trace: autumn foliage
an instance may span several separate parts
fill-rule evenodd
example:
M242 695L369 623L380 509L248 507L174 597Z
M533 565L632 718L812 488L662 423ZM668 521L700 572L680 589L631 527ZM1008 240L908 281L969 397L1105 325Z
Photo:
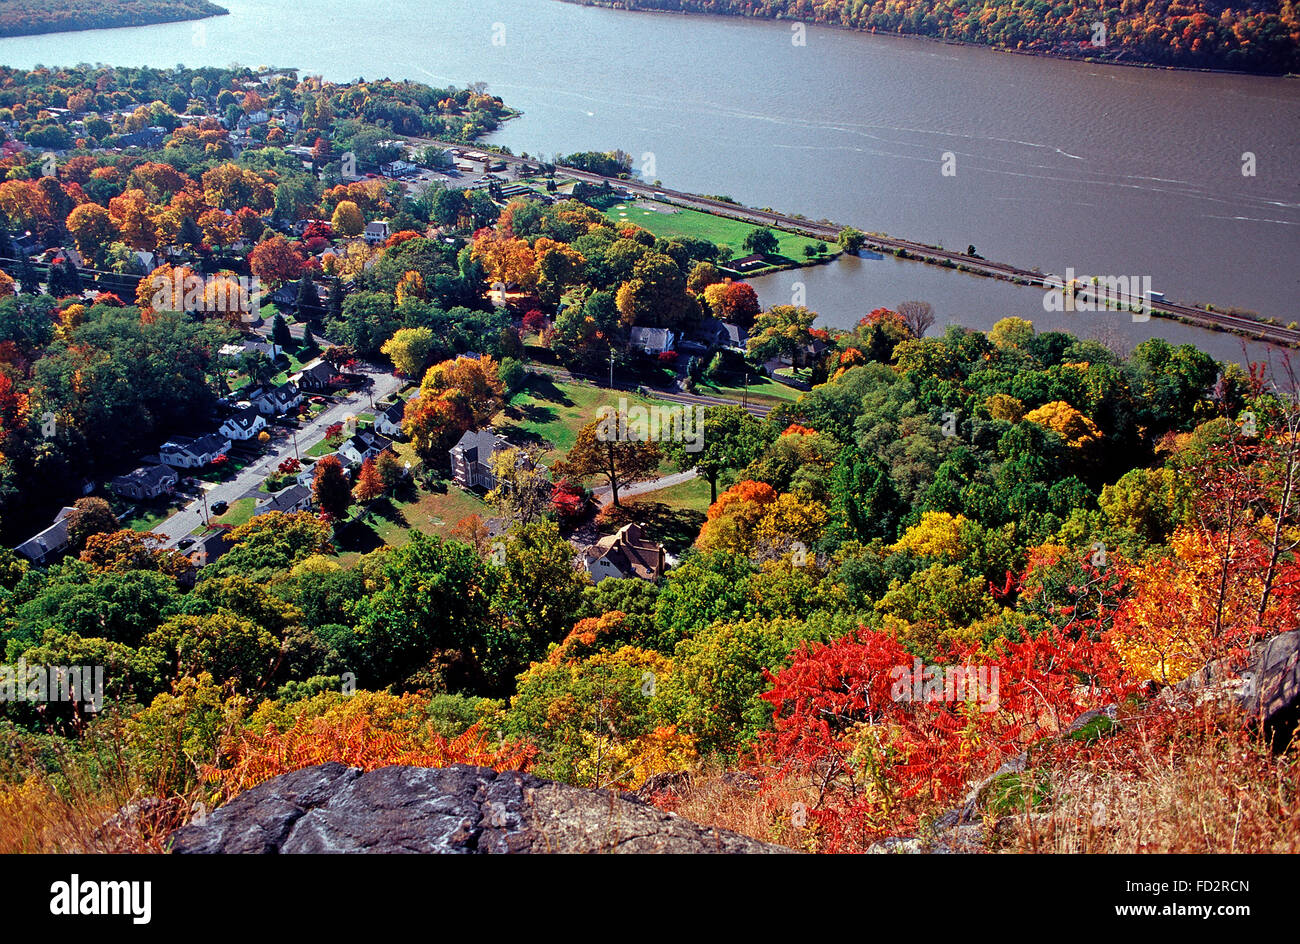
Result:
M224 799L286 772L332 761L367 770L393 765L439 767L459 763L503 769L528 769L534 750L518 740L494 745L478 724L452 739L437 734L421 716L422 699L415 695L395 696L379 693L360 692L315 716L302 710L282 732L274 722L230 735L223 746L225 765L207 768L207 778L217 785Z

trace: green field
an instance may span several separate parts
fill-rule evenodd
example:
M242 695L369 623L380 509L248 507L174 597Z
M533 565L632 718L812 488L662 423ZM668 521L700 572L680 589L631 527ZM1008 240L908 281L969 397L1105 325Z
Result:
M758 227L752 224L690 209L674 208L672 212L660 212L643 208L642 201L625 201L614 205L604 213L612 222L632 222L659 237L688 236L706 239L720 246L729 246L736 258L749 254L744 248L744 239ZM786 259L781 265L804 264L808 261L804 254L804 246L816 246L818 241L799 235L773 229L778 238L778 254ZM827 259L839 253L839 247L829 242Z
M495 419L496 430L516 444L537 444L544 449L542 461L548 464L564 456L572 446L581 427L598 419L597 412L603 405L618 409L620 398L626 398L628 405L650 405L654 401L627 391L613 391L581 383L557 382L543 374L530 374L524 388L512 396L506 408Z
M751 376L747 394L748 402L774 406L784 403L795 403L804 392L764 376ZM746 395L746 388L742 385L721 385L702 380L696 384L696 393L703 395L716 396L734 399L740 402Z
M693 544L706 518L710 494L708 483L702 478L698 478L664 489L624 499L622 511L613 513L610 522L600 530L611 533L625 521L637 521L672 554L680 554Z
M445 487L445 491L420 492L416 498L405 501L380 500L372 505L371 512L364 520L353 523L350 528L355 531L358 525L370 533L367 550L380 545L401 546L409 542L411 530L448 539L459 521L472 514L477 514L486 519L494 515L494 509L471 494L450 483L443 482L440 487Z

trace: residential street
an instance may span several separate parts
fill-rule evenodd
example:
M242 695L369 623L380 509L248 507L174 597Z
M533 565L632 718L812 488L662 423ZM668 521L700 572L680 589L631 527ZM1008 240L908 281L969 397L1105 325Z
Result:
M314 445L323 440L326 428L334 423L342 423L347 416L369 411L372 398L377 403L397 390L406 382L389 373L364 365L357 369L368 374L373 378L373 390L357 392L345 400L330 407L297 431L297 455L302 456ZM209 510L214 502L223 500L230 504L251 494L266 497L258 491L258 486L284 459L295 456L294 442L289 430L273 425L266 428L272 435L271 451L243 469L232 479L206 489L206 500ZM204 523L204 501L200 497L153 529L166 538L166 546L173 546Z

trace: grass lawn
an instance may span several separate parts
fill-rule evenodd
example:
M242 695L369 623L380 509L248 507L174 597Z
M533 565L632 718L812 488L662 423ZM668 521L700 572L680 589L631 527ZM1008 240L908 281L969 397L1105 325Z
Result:
M759 226L691 209L675 208L675 212L661 212L644 208L643 201L623 201L613 205L605 214L614 223L633 223L647 230L657 237L690 236L706 239L718 245L731 248L736 259L750 254L744 248L744 239ZM773 229L779 241L777 254L796 264L806 264L810 261L804 255L804 246L816 246L818 241L803 236ZM828 243L827 259L839 253L838 246Z
M306 455L317 458L333 453L344 440L341 438L334 441L334 445L330 445L330 440L322 440L311 447L307 450Z
M434 491L421 491L405 500L377 500L366 515L358 515L348 525L339 543L340 552L365 553L386 545L397 547L409 543L411 530L448 539L459 521L473 513L485 518L493 516L494 510L476 497L443 480L437 484Z
M752 377L748 389L748 397L750 401L774 406L784 402L795 402L803 395L804 391L793 388L764 376ZM741 401L745 394L745 387L741 385L719 385L700 380L696 386L696 392L702 395L716 395Z
M811 369L807 368L779 367L774 372L777 378L784 377L807 381L811 379L812 373ZM796 391L796 393L802 393L802 391Z
M133 514L119 518L121 526L137 532L148 532L188 504L189 499L184 498L165 502L153 501L136 503Z
M230 505L224 514L211 516L211 523L228 525L232 527L237 527L248 522L251 518L255 509L257 499L250 496L236 501Z
M698 478L661 490L623 499L621 512L612 512L608 523L600 528L602 532L611 533L628 520L633 520L639 523L672 554L679 554L693 544L705 520L710 496L709 485L703 478Z
M630 392L609 390L581 383L558 382L544 375L530 374L523 388L512 396L507 406L495 419L496 430L518 444L533 443L544 447L543 460L548 464L565 455L574 444L578 430L583 426L598 419L597 412L603 405L618 409L620 398L626 398L628 405L648 405L657 402Z

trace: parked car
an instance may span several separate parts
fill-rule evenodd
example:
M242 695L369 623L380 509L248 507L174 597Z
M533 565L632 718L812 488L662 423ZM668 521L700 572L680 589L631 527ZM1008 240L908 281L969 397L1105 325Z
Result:
M186 549L190 547L194 544L194 539L187 537L182 539L178 543L178 548L182 549Z
M223 500L218 500L211 505L211 511L213 514L220 515L225 513L228 509L228 503Z

